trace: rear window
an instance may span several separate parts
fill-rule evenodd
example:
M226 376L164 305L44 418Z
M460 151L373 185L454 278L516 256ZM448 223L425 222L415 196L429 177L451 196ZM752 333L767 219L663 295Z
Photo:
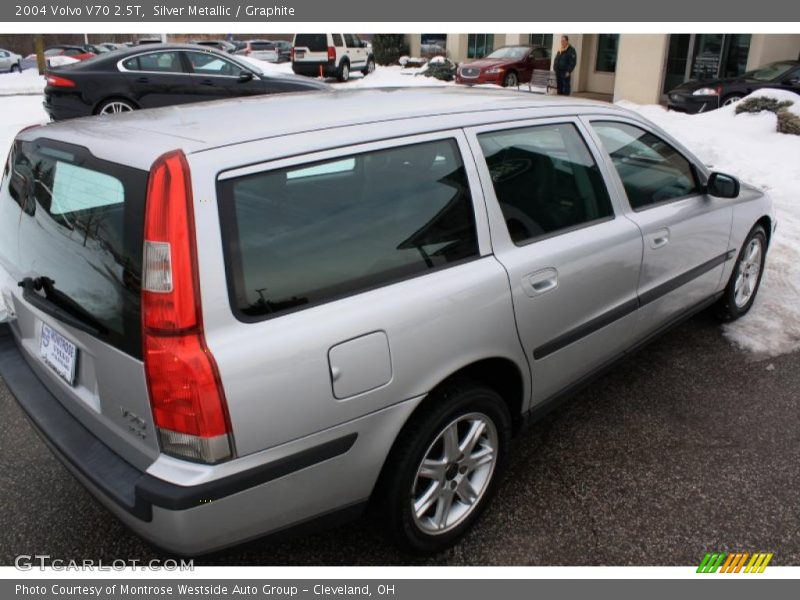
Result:
M97 327L103 340L132 356L141 357L140 290L144 208L147 172L96 159L84 148L47 140L30 142L17 141L13 146L8 179L8 194L20 207L20 219L17 228L19 270L27 277L49 279L55 292L49 299L65 310ZM0 240L2 244L15 242L11 240Z
M327 34L297 34L295 38L295 47L306 47L313 52L323 52L327 51L328 44L327 43Z
M268 50L272 50L275 48L275 44L271 42L252 42L250 45L251 50L255 51Z
M244 321L255 320L339 298L472 259L479 255L473 209L464 167L454 140L442 140L347 156L220 181L219 204L231 301L235 314Z

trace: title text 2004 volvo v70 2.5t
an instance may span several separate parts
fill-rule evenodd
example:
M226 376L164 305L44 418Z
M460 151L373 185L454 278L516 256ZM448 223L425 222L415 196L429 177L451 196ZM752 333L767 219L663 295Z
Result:
M515 428L669 325L715 302L728 320L748 312L757 291L774 223L769 197L725 174L710 172L678 142L640 117L611 105L513 92L444 89L339 91L226 101L91 118L25 130L14 142L0 189L0 283L7 326L0 340L0 373L33 424L78 479L132 529L161 547L187 555L205 552L344 510L352 514L372 500L395 540L415 552L444 549L473 524L495 491Z

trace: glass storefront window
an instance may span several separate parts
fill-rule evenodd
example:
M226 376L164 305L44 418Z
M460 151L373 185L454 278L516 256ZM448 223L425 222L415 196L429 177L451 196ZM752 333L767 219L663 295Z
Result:
M595 70L599 72L607 72L611 73L615 72L617 59L619 36L618 34L599 34L597 37L597 53L596 57Z
M674 34L670 36L664 80L663 93L668 92L687 80L706 80L721 77L735 77L745 72L750 46L751 34Z
M467 58L481 58L492 52L494 48L494 38L493 34L468 34L468 39Z
M542 46L549 51L552 49L553 43L553 34L535 34L531 33L529 37L528 41L530 45L537 45Z

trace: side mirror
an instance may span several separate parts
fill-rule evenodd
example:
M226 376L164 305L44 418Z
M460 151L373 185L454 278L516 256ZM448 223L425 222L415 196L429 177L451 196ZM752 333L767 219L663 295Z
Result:
M740 183L735 177L725 174L717 172L712 172L709 178L706 186L708 194L720 198L734 198L738 197L740 190Z
M368 42L364 41L361 41L360 43L362 48L367 48L368 46Z
M248 71L243 71L239 76L238 81L241 83L245 83L253 80L254 79L254 75L252 72Z

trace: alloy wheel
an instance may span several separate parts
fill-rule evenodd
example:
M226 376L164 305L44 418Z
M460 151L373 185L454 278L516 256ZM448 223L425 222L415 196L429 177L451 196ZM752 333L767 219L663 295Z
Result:
M103 106L99 112L99 114L116 114L125 112L129 112L133 111L133 107L127 103L122 101L112 101L107 103Z
M761 267L763 249L761 239L757 237L753 237L750 241L738 264L737 276L734 286L734 301L736 305L740 309L747 305L754 294L758 284Z
M437 434L418 467L411 491L411 513L415 524L424 533L436 535L445 533L455 528L475 510L489 486L498 460L498 433L493 421L483 413L474 412L463 415L452 421Z

